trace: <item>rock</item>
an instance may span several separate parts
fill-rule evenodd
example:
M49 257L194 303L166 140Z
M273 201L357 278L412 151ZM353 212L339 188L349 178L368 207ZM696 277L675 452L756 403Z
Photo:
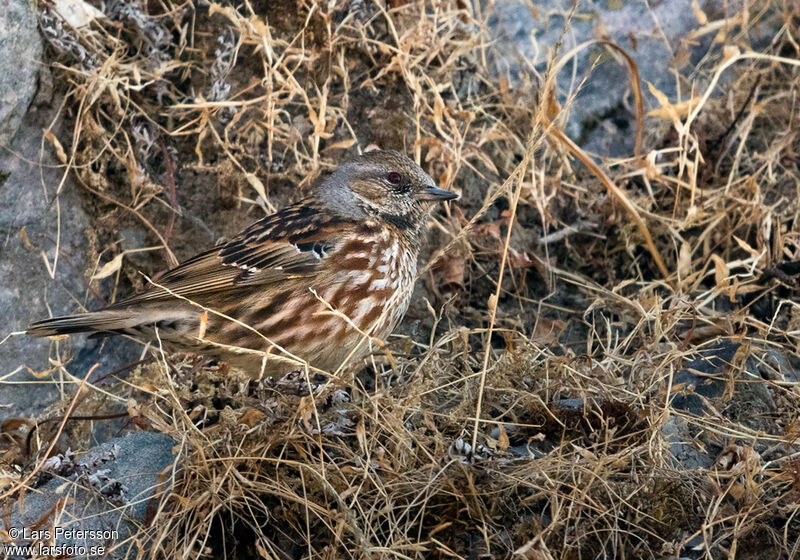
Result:
M778 382L791 383L796 383L800 382L800 367L794 367L790 361L792 356L787 357L782 353L774 349L768 349L764 354L764 359L758 363L757 368L762 377Z
M10 333L24 330L31 321L53 314L65 314L79 310L78 301L91 307L100 304L88 291L84 271L92 263L86 231L91 228L90 219L82 208L81 198L69 177L61 186L63 173L46 142L42 154L42 130L51 127L60 100L51 99L50 75L42 65L43 54L35 16L27 0L0 0L0 109L0 279L0 314L3 318L0 340ZM21 335L10 337L0 348L0 422L9 417L33 417L70 390L70 384L63 372L53 371L49 342ZM96 378L138 359L140 350L133 343L121 339L105 345L103 353L97 353L103 341L76 337L69 341L69 355L76 359L65 368L80 379L94 363L100 363ZM60 253L53 277L46 268L54 263L57 245ZM37 74L43 85L37 93ZM54 383L59 379L65 382L61 387ZM60 184L58 203L54 199Z
M140 269L147 270L153 267L153 252L141 252L140 248L147 247L147 243L144 232L141 229L127 228L119 231L120 247L122 250L127 252L125 258L131 262L135 266Z
M726 387L726 382L721 374L731 364L736 352L741 345L725 340L719 344L703 350L701 356L689 362L685 368L676 372L672 380L673 386L682 389L674 393L671 400L671 406L676 409L683 410L696 415L701 415L707 412L703 399L714 399L723 395Z
M587 404L584 399L572 398L568 398L564 399L559 399L554 402L553 406L564 410L565 411L575 412L582 411L586 408Z
M30 322L47 316L70 313L79 310L77 302L96 308L101 303L88 291L84 270L92 263L86 231L92 226L89 217L84 211L77 188L68 178L59 195L60 208L53 199L63 173L46 147L40 159L42 132L53 119L52 110L29 111L7 151L0 149L0 234L3 240L0 251L0 314L3 318L0 340L11 332L24 331ZM20 335L10 337L0 348L0 422L7 417L32 417L61 396L58 387L45 381L60 379L59 371L36 375L52 368L49 341ZM89 367L98 361L97 377L138 359L139 347L123 339L114 339L113 344L106 343L102 353L97 353L103 341L78 335L68 342L71 356L79 358L65 367L74 375L81 379ZM57 239L60 253L54 277L50 277L42 253L53 266ZM53 101L50 106L57 107L59 102Z
M752 419L760 415L768 415L775 411L775 403L759 369L767 362L758 356L771 356L770 351L757 347L751 347L742 372L738 372L731 376L727 373L741 344L723 340L718 344L704 349L699 357L688 363L686 368L679 371L673 377L673 387L681 388L671 398L671 406L676 409L683 410L696 415L708 414L707 402L714 402L725 395L731 381L734 383L733 392L725 402L719 403L725 407L726 416L733 418L738 412L742 412L742 421L754 429L768 429L768 426L752 425Z
M723 339L699 352L700 356L691 361L674 375L670 404L673 411L667 423L662 426L662 433L669 446L673 462L686 469L711 468L723 447L723 440L702 427L704 422L693 422L692 418L714 418L733 427L740 426L735 432L753 435L746 440L760 454L774 448L774 439L785 434L776 421L777 404L763 373L764 368L776 364L780 370L769 368L781 381L794 375L794 371L782 355L771 349L753 345L748 347L746 356L736 354L744 351L742 344ZM765 434L761 438L754 434Z
M0 518L0 529L6 530L17 544L32 544L35 539L14 537L22 528L50 531L56 546L66 547L64 556L77 559L95 557L114 559L141 556L149 543L140 534L134 539L130 539L157 509L169 490L170 476L160 477L163 471L173 464L172 448L175 442L166 435L140 431L90 449L84 456L76 459L69 453L49 458L42 467L42 476L52 478L26 494L25 499L14 502L9 524L5 525L7 517ZM104 547L104 551L92 554L90 547ZM89 531L104 532L97 538L93 538ZM61 556L43 551L45 556ZM9 560L24 557L10 555Z
M692 430L684 417L673 415L666 424L662 425L662 434L669 446L671 462L673 466L691 470L711 468L714 464L715 459L697 445L693 444Z
M523 2L515 0L500 0L494 4L494 11L489 21L490 34L499 42L497 52L507 53L497 61L500 73L509 75L513 83L524 66L530 64L543 73L556 44L560 41L559 59L576 46L593 38L607 38L625 50L634 60L638 68L645 97L645 111L659 106L647 88L648 81L673 100L676 93L676 79L670 69L675 67L675 61L698 58L706 52L714 37L713 33L699 37L691 42L685 41L688 33L700 27L693 10L691 0L675 0L650 4L633 0L620 0L616 2L580 1L566 33L562 38L562 28L574 2L569 0ZM635 122L629 72L626 63L614 59L605 47L594 45L580 51L558 74L558 100L563 104L580 85L579 92L569 105L568 135L588 150L602 155L625 156L632 154L635 141ZM723 1L701 2L710 20L722 18ZM732 14L736 9L733 4L727 7ZM685 52L687 42L691 45L691 52Z
M7 146L15 134L37 89L37 70L42 58L42 48L35 17L28 0L0 0L0 66L3 70L0 74L0 146Z

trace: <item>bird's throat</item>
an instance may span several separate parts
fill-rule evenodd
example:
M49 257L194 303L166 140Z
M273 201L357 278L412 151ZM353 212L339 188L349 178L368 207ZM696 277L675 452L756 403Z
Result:
M401 214L381 213L379 215L382 220L402 231L404 231L415 228L420 217L414 215L413 213Z

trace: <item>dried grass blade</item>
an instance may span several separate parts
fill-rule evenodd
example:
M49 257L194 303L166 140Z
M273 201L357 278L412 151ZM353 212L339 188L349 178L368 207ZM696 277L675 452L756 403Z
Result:
M646 241L647 246L659 269L664 278L668 279L670 275L646 225L642 219L636 207L630 200L623 190L616 186L603 170L578 146L562 132L552 125L548 127L550 134L569 149L606 187L609 192L619 201L641 229Z

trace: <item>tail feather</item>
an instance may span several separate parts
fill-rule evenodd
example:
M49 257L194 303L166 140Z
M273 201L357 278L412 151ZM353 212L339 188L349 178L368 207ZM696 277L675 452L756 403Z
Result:
M56 336L88 332L109 332L134 326L137 321L132 321L132 314L119 311L99 311L97 312L84 313L47 319L31 323L27 330L27 334L38 337Z

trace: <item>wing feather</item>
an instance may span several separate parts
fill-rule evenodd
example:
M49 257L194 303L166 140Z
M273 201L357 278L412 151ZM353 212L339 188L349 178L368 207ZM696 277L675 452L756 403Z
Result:
M317 272L341 234L340 220L318 210L316 206L305 201L288 207L255 223L227 243L199 254L167 272L143 292L115 304L112 308L126 307L140 303L171 299L175 295L189 299L219 291L280 282L292 278L312 275Z

